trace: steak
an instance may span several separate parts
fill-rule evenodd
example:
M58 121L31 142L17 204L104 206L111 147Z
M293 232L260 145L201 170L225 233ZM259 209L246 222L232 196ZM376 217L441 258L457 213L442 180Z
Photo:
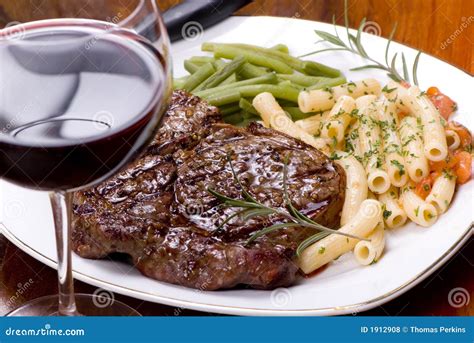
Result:
M342 169L317 150L300 141L252 122L246 129L222 123L217 109L182 91L175 91L162 126L146 152L122 172L96 187L75 193L73 208L73 250L84 258L104 258L113 253L123 253L131 256L134 264L143 274L161 281L204 290L226 289L241 285L264 289L288 286L296 281L298 274L295 252L299 242L315 233L309 229L291 227L272 232L247 245L251 233L284 220L277 215L255 217L246 221L237 216L223 226L223 220L242 209L223 207L218 199L207 191L210 187L229 197L242 199L241 190L232 173L232 167L244 188L258 201L274 208L285 209L282 174L286 157L288 170L287 185L289 198L296 208L319 223L331 227L337 226L344 198L345 176Z

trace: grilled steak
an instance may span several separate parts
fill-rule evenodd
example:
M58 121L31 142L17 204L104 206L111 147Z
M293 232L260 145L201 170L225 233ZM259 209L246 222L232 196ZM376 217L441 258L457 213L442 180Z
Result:
M282 221L278 216L262 216L247 220L236 217L226 225L221 226L223 219L241 209L222 208L219 201L207 191L209 187L233 198L240 198L241 192L233 177L229 158L243 186L260 202L276 208L284 208L282 174L285 156L289 156L287 185L289 197L296 208L320 223L332 227L337 224L344 197L345 179L343 171L320 152L304 143L255 123L244 129L221 123L217 109L183 92L175 92L162 127L146 152L123 172L95 188L76 193L74 199L73 246L76 253L87 258L102 258L114 252L124 253L131 256L137 268L147 276L163 281L204 290L213 290L244 285L264 289L292 285L297 277L298 268L295 262L295 250L299 243L314 232L300 228L286 228L261 237L248 246L244 244L252 232Z

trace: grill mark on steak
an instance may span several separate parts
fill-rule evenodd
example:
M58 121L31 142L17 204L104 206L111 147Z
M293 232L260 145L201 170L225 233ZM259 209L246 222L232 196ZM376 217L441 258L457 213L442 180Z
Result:
M308 229L294 228L283 229L260 238L249 247L244 244L252 232L283 220L277 216L258 217L244 222L238 217L220 230L216 230L224 218L238 210L220 207L218 200L206 191L209 186L230 197L240 197L240 191L233 179L227 156L229 152L234 167L244 187L258 200L269 206L284 208L282 179L283 161L286 155L291 154L288 164L288 189L290 198L295 207L321 224L333 227L337 224L344 197L345 177L342 169L317 150L297 140L257 124L241 129L222 123L217 109L181 91L176 91L173 97L162 126L153 142L144 154L123 172L98 186L74 195L73 248L80 256L90 258L103 258L114 252L129 253L139 271L148 276L163 281L204 290L211 290L246 285L256 288L272 288L291 285L296 280L298 268L295 262L295 251L299 243L314 232Z
M213 125L213 132L205 138L193 149L181 151L175 154L178 167L175 185L175 201L172 205L185 221L189 221L201 229L212 232L224 218L241 209L223 209L218 207L219 201L206 190L210 186L229 197L238 198L241 192L233 177L230 166L227 161L227 154L231 152L233 167L246 190L257 200L270 207L284 209L284 200L282 176L285 156L289 155L288 168L288 193L294 204L303 213L313 217L317 217L320 223L327 226L335 226L337 217L324 215L330 208L329 204L335 204L334 200L338 195L340 180L333 177L337 174L333 163L316 150L308 148L304 143L257 124L251 124L246 131L226 124ZM262 224L268 225L283 219L275 217L266 217L244 222L236 219L221 234L226 241L238 239L246 240L249 233L261 228ZM197 206L203 212L198 216L186 216L188 209ZM183 225L179 222L173 222L174 225Z

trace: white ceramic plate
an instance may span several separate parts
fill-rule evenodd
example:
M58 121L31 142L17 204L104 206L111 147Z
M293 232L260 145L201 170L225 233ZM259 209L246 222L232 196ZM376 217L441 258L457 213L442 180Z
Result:
M474 182L470 181L459 190L450 209L429 229L410 224L398 230L387 232L387 245L385 254L377 264L366 267L358 266L350 254L346 254L314 277L302 280L292 287L270 291L248 290L232 290L209 292L198 291L156 281L143 276L129 265L107 260L96 261L84 259L74 256L74 276L78 279L96 286L144 300L193 309L220 313L244 315L332 315L349 313L366 310L387 302L416 285L452 256L472 234ZM332 26L315 22L291 19L266 17L234 17L208 30L196 40L181 41L173 46L173 53L176 76L184 75L183 60L193 55L200 55L200 43L205 41L228 42L242 42L267 46L282 43L289 45L292 55L300 55L315 49L314 43L317 39L313 29L332 30ZM2 217L4 233L13 243L32 256L50 266L55 267L55 248L52 217L47 194L27 190L5 183L0 183ZM474 114L472 91L474 85L472 77L448 64L424 54L420 61L418 78L423 89L435 84L459 103L459 109L455 119L463 123L472 130ZM355 80L374 76L383 82L387 81L385 74L379 71L349 72L350 68L363 64L361 59L349 53L329 52L318 55L317 60L343 70L348 79ZM363 41L369 54L382 61L387 40L364 33ZM413 49L394 43L390 51L405 52L407 59L411 62L417 52Z

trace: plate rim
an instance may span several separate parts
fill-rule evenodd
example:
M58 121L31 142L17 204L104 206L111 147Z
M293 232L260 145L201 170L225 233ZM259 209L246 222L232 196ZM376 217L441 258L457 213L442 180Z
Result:
M212 313L236 315L265 316L271 315L276 316L327 316L351 314L355 314L372 309L380 305L384 304L411 289L431 275L457 253L474 234L474 223L471 223L451 248L416 276L398 287L385 294L369 300L359 303L342 306L313 309L287 310L273 309L263 309L209 304L178 299L144 292L107 282L73 270L73 277L76 279L94 286L104 288L123 295L132 297L147 301ZM29 255L50 267L57 270L57 262L44 255L28 245L15 236L3 223L0 223L0 231L10 242Z
M375 308L401 295L417 285L431 275L458 252L474 234L474 222L471 223L462 234L448 250L410 280L384 294L363 302L341 306L312 309L295 309L291 310L279 309L267 309L210 304L174 298L141 291L107 282L77 271L73 271L73 278L94 286L110 290L123 295L143 300L167 305L220 314L260 316L317 316L355 314ZM31 247L18 238L0 220L0 231L10 242L29 255L39 261L56 270L58 263ZM232 16L227 19L233 18L245 20L252 18L267 18L278 21L299 21L329 25L331 23L306 19L271 16ZM423 54L451 66L466 75L472 77L471 74L447 61L423 51ZM394 42L412 50L417 50L416 48L398 41ZM379 36L380 39L387 40L386 38ZM337 25L338 29L345 27Z

